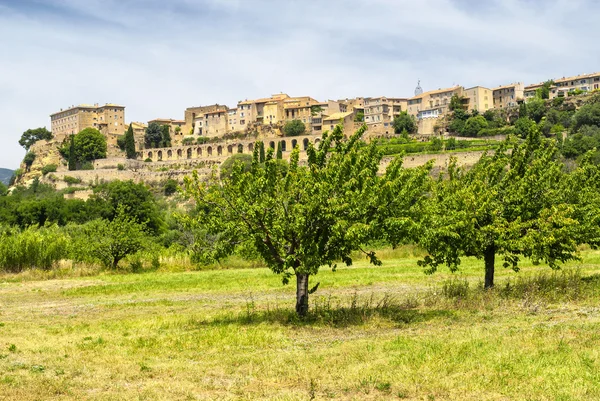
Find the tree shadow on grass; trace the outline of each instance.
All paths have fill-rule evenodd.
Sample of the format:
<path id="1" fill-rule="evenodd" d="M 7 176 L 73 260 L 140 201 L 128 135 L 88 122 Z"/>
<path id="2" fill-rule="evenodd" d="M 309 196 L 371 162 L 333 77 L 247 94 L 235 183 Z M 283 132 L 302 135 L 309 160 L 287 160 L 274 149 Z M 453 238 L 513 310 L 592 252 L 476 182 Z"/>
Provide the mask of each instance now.
<path id="1" fill-rule="evenodd" d="M 431 320 L 437 318 L 455 318 L 455 312 L 446 310 L 429 310 L 423 311 L 417 309 L 418 303 L 416 299 L 408 299 L 401 301 L 387 294 L 377 301 L 374 296 L 362 299 L 355 295 L 348 301 L 344 302 L 327 297 L 316 298 L 313 302 L 307 315 L 302 317 L 298 316 L 294 309 L 268 305 L 263 309 L 258 309 L 252 300 L 247 302 L 245 311 L 223 315 L 212 319 L 190 322 L 192 326 L 200 327 L 236 324 L 241 325 L 278 324 L 288 326 L 320 326 L 340 328 L 363 325 L 374 319 L 385 319 L 403 326 Z"/>

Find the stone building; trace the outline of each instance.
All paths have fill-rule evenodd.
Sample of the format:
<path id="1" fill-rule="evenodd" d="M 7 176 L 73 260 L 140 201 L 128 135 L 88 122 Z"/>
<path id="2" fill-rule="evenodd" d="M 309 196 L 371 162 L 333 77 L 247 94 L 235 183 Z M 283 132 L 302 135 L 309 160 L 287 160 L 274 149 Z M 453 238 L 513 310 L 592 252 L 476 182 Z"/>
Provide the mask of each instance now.
<path id="1" fill-rule="evenodd" d="M 339 112 L 323 118 L 322 131 L 332 131 L 336 125 L 342 123 L 344 129 L 344 133 L 349 136 L 353 133 L 354 127 L 354 121 L 355 113 L 352 111 L 345 112 Z"/>
<path id="2" fill-rule="evenodd" d="M 456 86 L 449 88 L 435 90 L 433 91 L 423 92 L 419 84 L 415 92 L 415 96 L 408 100 L 408 114 L 416 117 L 418 124 L 418 133 L 422 135 L 431 135 L 435 133 L 435 128 L 439 119 L 448 113 L 451 99 L 455 95 L 463 97 L 464 88 L 461 86 Z"/>
<path id="3" fill-rule="evenodd" d="M 106 104 L 101 106 L 97 104 L 91 105 L 84 105 L 76 106 L 51 114 L 51 130 L 54 136 L 57 141 L 62 141 L 71 135 L 74 135 L 86 128 L 96 128 L 107 137 L 107 142 L 112 145 L 116 145 L 116 139 L 125 132 L 125 122 L 124 106 L 113 104 Z"/>
<path id="4" fill-rule="evenodd" d="M 554 84 L 550 91 L 550 99 L 557 97 L 561 97 L 568 96 L 568 93 L 577 90 L 587 92 L 600 89 L 600 73 L 596 73 L 579 75 L 577 76 L 555 79 Z"/>
<path id="5" fill-rule="evenodd" d="M 468 111 L 476 110 L 481 113 L 493 108 L 493 92 L 491 89 L 480 86 L 475 86 L 475 87 L 464 89 L 463 94 L 465 101 L 464 103 Z"/>
<path id="6" fill-rule="evenodd" d="M 186 109 L 184 113 L 184 119 L 185 123 L 182 129 L 184 135 L 196 134 L 197 136 L 198 128 L 196 125 L 197 121 L 202 123 L 205 114 L 211 112 L 218 110 L 227 110 L 228 106 L 216 104 L 215 105 L 205 106 L 191 107 Z"/>
<path id="7" fill-rule="evenodd" d="M 393 131 L 392 126 L 393 121 L 396 116 L 400 115 L 403 111 L 407 111 L 408 100 L 404 98 L 375 97 L 377 98 L 364 98 L 364 121 L 367 125 L 370 131 L 381 133 L 389 133 Z"/>
<path id="8" fill-rule="evenodd" d="M 493 89 L 493 107 L 503 109 L 501 108 L 513 107 L 517 106 L 519 102 L 523 101 L 524 97 L 524 87 L 523 83 L 519 82 L 511 84 L 498 87 Z"/>

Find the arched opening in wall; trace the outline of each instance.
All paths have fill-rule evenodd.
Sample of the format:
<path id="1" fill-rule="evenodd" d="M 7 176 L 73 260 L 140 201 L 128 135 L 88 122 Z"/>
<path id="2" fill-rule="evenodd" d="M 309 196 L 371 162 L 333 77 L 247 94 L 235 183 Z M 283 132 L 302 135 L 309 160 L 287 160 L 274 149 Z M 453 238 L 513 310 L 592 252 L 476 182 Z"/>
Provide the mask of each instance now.
<path id="1" fill-rule="evenodd" d="M 297 140 L 295 139 L 293 139 L 291 143 L 292 147 L 292 151 L 297 145 Z"/>
<path id="2" fill-rule="evenodd" d="M 228 145 L 227 148 L 227 152 L 229 155 L 233 153 L 233 145 Z"/>
<path id="3" fill-rule="evenodd" d="M 282 152 L 283 152 L 287 151 L 287 145 L 285 140 L 282 140 L 281 142 L 280 140 Z"/>
<path id="4" fill-rule="evenodd" d="M 187 158 L 190 159 L 192 158 L 192 148 L 188 148 L 187 151 Z"/>
<path id="5" fill-rule="evenodd" d="M 207 154 L 208 156 L 212 156 L 212 147 L 210 146 L 208 146 L 207 150 Z"/>
<path id="6" fill-rule="evenodd" d="M 198 146 L 196 154 L 197 156 L 198 157 L 202 156 L 202 149 L 203 148 L 199 147 Z"/>
<path id="7" fill-rule="evenodd" d="M 218 156 L 222 155 L 222 146 L 218 146 L 217 149 L 217 155 L 220 155 Z"/>
<path id="8" fill-rule="evenodd" d="M 275 142 L 272 141 L 269 143 L 269 147 L 273 149 L 275 149 Z"/>
<path id="9" fill-rule="evenodd" d="M 172 152 L 173 151 L 169 150 L 167 152 L 167 158 L 170 159 L 172 158 Z"/>
<path id="10" fill-rule="evenodd" d="M 163 155 L 162 151 L 158 151 L 157 153 L 158 161 L 162 161 L 163 157 Z"/>
<path id="11" fill-rule="evenodd" d="M 314 140 L 315 147 L 319 148 L 318 147 L 320 143 L 322 141 L 320 140 L 322 139 L 318 138 Z"/>
<path id="12" fill-rule="evenodd" d="M 307 151 L 309 144 L 309 140 L 308 138 L 304 138 L 303 143 L 303 150 Z"/>
<path id="13" fill-rule="evenodd" d="M 242 144 L 238 144 L 238 153 L 243 153 L 243 151 L 244 149 Z"/>
<path id="14" fill-rule="evenodd" d="M 254 143 L 250 143 L 249 145 L 248 143 L 248 149 L 249 153 L 252 153 L 254 149 Z"/>
<path id="15" fill-rule="evenodd" d="M 177 157 L 180 158 L 182 157 L 182 151 L 183 150 L 179 149 L 177 151 Z"/>
<path id="16" fill-rule="evenodd" d="M 148 157 L 146 158 L 152 159 L 153 155 L 153 153 L 152 152 L 148 152 Z"/>

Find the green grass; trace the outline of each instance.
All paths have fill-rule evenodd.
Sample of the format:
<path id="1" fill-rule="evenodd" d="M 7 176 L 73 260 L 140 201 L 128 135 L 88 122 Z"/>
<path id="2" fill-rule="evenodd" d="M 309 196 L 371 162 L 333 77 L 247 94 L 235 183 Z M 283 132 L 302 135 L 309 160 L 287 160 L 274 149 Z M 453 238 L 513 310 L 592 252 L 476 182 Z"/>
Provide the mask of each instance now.
<path id="1" fill-rule="evenodd" d="M 334 272 L 324 269 L 312 281 L 322 283 L 311 299 L 311 312 L 304 321 L 293 314 L 294 286 L 281 286 L 281 279 L 264 269 L 209 270 L 193 272 L 151 272 L 139 274 L 106 274 L 39 281 L 26 273 L 0 277 L 0 399 L 173 400 L 234 400 L 243 399 L 304 400 L 316 399 L 371 400 L 405 399 L 418 400 L 583 400 L 600 399 L 600 287 L 600 251 L 582 251 L 582 262 L 569 264 L 564 271 L 553 274 L 547 267 L 524 265 L 520 274 L 499 268 L 496 291 L 481 291 L 482 261 L 467 259 L 457 276 L 444 271 L 427 277 L 416 264 L 418 251 L 383 251 L 384 266 L 372 267 L 362 260 Z"/>

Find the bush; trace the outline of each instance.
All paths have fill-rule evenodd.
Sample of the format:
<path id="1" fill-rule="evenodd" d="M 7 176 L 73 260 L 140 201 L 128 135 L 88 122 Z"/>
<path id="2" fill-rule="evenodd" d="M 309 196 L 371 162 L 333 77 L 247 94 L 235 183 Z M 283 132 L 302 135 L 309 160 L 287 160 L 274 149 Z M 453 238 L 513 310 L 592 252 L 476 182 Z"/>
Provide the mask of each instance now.
<path id="1" fill-rule="evenodd" d="M 4 271 L 15 273 L 20 272 L 27 268 L 38 268 L 47 270 L 52 268 L 59 261 L 68 257 L 70 244 L 70 240 L 68 236 L 61 231 L 56 224 L 52 226 L 39 228 L 35 226 L 30 227 L 22 231 L 18 229 L 0 229 L 0 269 Z"/>
<path id="2" fill-rule="evenodd" d="M 478 136 L 480 131 L 484 129 L 488 128 L 488 123 L 484 116 L 480 115 L 468 118 L 463 129 L 463 133 L 465 136 L 474 137 Z"/>
<path id="3" fill-rule="evenodd" d="M 117 167 L 118 170 L 121 171 L 125 170 L 125 166 L 122 164 L 118 164 Z"/>
<path id="4" fill-rule="evenodd" d="M 143 161 L 147 163 L 154 161 L 150 158 L 147 158 Z"/>
<path id="5" fill-rule="evenodd" d="M 195 140 L 193 137 L 187 137 L 183 139 L 182 144 L 185 145 L 190 145 L 194 144 Z"/>
<path id="6" fill-rule="evenodd" d="M 26 166 L 27 170 L 29 170 L 29 169 L 35 160 L 36 156 L 36 154 L 32 152 L 28 152 L 25 156 L 23 160 L 23 161 Z"/>
<path id="7" fill-rule="evenodd" d="M 71 176 L 64 176 L 63 179 L 63 181 L 69 185 L 78 184 L 82 182 L 82 181 L 80 178 L 76 178 Z"/>
<path id="8" fill-rule="evenodd" d="M 106 139 L 102 133 L 96 129 L 92 128 L 86 128 L 74 136 L 74 143 L 75 159 L 80 162 L 87 162 L 98 159 L 106 158 L 107 152 L 107 146 Z"/>
<path id="9" fill-rule="evenodd" d="M 304 134 L 306 130 L 305 124 L 302 121 L 298 120 L 291 120 L 293 121 L 289 121 L 284 125 L 283 130 L 283 132 L 285 136 L 298 136 Z"/>
<path id="10" fill-rule="evenodd" d="M 252 161 L 252 156 L 248 154 L 242 154 L 238 153 L 230 157 L 221 164 L 220 169 L 220 175 L 221 179 L 228 178 L 232 175 L 233 169 L 236 164 L 241 163 L 243 166 L 244 171 L 249 171 L 251 167 Z"/>
<path id="11" fill-rule="evenodd" d="M 94 170 L 94 166 L 92 162 L 90 161 L 85 161 L 81 166 L 81 170 Z"/>
<path id="12" fill-rule="evenodd" d="M 117 138 L 117 145 L 121 151 L 125 151 L 126 143 L 125 135 L 122 135 Z"/>
<path id="13" fill-rule="evenodd" d="M 478 134 L 478 137 L 496 136 L 503 135 L 514 135 L 516 134 L 516 130 L 512 127 L 503 127 L 501 128 L 488 128 L 480 130 Z"/>
<path id="14" fill-rule="evenodd" d="M 178 184 L 177 180 L 172 179 L 168 179 L 165 184 L 164 189 L 164 193 L 166 196 L 170 196 L 177 192 Z"/>
<path id="15" fill-rule="evenodd" d="M 45 175 L 52 172 L 56 172 L 57 170 L 57 165 L 55 164 L 48 164 L 42 168 L 42 174 Z"/>

